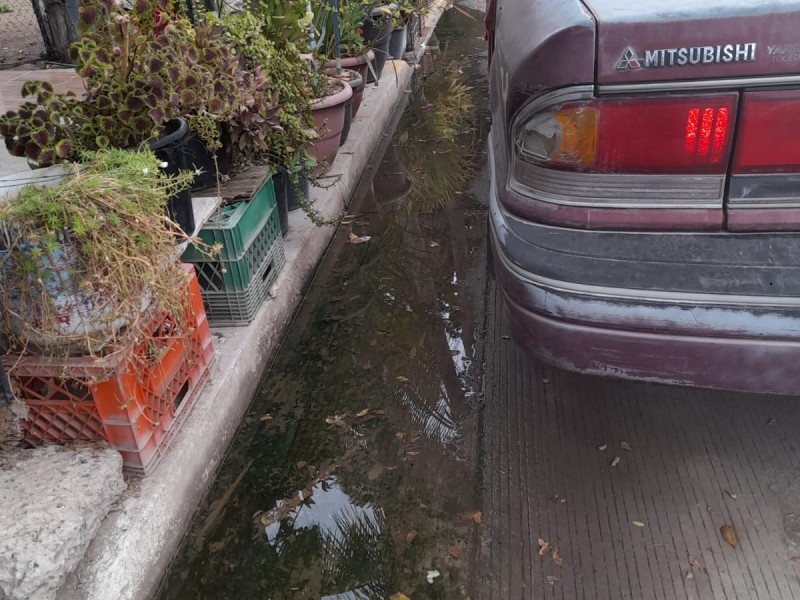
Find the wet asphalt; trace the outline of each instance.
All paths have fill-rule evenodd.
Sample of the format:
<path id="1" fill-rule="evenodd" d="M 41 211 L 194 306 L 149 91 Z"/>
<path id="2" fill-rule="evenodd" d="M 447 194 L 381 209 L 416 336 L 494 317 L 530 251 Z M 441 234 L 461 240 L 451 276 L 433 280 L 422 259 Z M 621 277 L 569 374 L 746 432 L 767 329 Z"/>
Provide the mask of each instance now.
<path id="1" fill-rule="evenodd" d="M 158 599 L 523 599 L 608 600 L 800 598 L 800 521 L 800 405 L 795 400 L 628 383 L 563 373 L 529 359 L 512 341 L 501 298 L 486 267 L 486 139 L 489 121 L 481 14 L 472 3 L 446 13 L 437 29 L 438 45 L 427 54 L 402 109 L 373 161 L 213 483 L 162 585 Z M 720 527 L 736 531 L 735 548 L 724 539 Z"/>

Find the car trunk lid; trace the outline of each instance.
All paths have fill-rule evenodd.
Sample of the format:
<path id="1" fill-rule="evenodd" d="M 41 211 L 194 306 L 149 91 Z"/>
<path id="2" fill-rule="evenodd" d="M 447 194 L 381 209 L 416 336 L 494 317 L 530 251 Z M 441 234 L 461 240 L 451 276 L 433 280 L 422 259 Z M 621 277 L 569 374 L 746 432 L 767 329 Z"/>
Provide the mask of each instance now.
<path id="1" fill-rule="evenodd" d="M 752 77 L 800 74 L 800 0 L 674 0 L 667 2 L 648 0 L 583 0 L 597 21 L 597 84 L 602 85 L 654 81 Z"/>

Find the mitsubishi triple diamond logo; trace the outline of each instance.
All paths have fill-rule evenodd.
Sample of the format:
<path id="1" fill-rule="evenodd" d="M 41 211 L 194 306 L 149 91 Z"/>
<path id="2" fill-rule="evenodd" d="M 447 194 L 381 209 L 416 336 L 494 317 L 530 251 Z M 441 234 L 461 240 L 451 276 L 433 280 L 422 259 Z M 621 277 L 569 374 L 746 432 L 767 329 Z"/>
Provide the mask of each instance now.
<path id="1" fill-rule="evenodd" d="M 626 71 L 636 70 L 642 68 L 642 61 L 634 49 L 627 47 L 623 53 L 621 58 L 617 65 L 617 70 Z"/>

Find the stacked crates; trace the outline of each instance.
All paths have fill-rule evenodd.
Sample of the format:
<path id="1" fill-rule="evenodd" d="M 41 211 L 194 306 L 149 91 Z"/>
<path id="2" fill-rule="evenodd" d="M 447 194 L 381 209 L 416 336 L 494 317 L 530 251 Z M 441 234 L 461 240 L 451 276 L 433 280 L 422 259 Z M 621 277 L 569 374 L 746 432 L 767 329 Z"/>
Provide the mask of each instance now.
<path id="1" fill-rule="evenodd" d="M 25 445 L 32 447 L 46 443 L 107 442 L 121 452 L 124 469 L 143 475 L 150 474 L 163 456 L 207 379 L 214 356 L 209 326 L 204 312 L 197 279 L 191 266 L 185 265 L 186 272 L 190 275 L 184 315 L 172 315 L 161 312 L 149 316 L 148 335 L 129 340 L 121 351 L 102 357 L 72 357 L 58 360 L 35 356 L 11 356 L 5 358 L 7 366 L 12 366 L 12 381 L 19 397 L 27 405 L 28 413 L 23 423 Z M 177 335 L 177 319 L 181 319 L 184 333 Z"/>
<path id="2" fill-rule="evenodd" d="M 265 300 L 285 261 L 283 243 L 273 181 L 269 177 L 250 199 L 222 206 L 197 235 L 206 247 L 189 246 L 182 257 L 183 262 L 195 264 L 206 313 L 210 323 L 215 326 L 246 325 L 250 323 Z M 221 252 L 217 255 L 209 256 L 208 246 L 221 245 Z"/>

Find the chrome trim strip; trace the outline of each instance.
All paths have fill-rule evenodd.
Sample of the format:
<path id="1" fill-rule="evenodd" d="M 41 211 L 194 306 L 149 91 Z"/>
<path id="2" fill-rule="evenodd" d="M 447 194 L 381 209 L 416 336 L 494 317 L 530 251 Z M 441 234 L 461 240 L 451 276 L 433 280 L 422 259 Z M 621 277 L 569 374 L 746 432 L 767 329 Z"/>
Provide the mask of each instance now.
<path id="1" fill-rule="evenodd" d="M 660 208 L 721 209 L 724 195 L 725 175 L 690 176 L 660 175 L 605 174 L 559 171 L 515 160 L 514 169 L 508 183 L 510 189 L 523 195 L 554 204 L 595 208 Z"/>
<path id="2" fill-rule="evenodd" d="M 785 76 L 778 76 L 751 78 L 733 78 L 710 80 L 698 80 L 620 84 L 603 84 L 597 86 L 598 95 L 610 95 L 634 93 L 653 92 L 693 91 L 702 90 L 715 90 L 786 85 L 800 85 L 800 75 L 787 75 Z"/>

